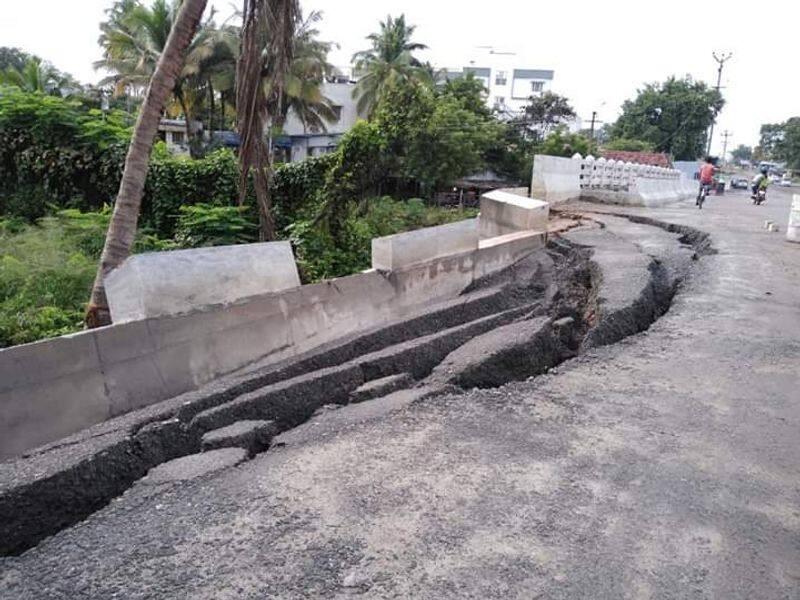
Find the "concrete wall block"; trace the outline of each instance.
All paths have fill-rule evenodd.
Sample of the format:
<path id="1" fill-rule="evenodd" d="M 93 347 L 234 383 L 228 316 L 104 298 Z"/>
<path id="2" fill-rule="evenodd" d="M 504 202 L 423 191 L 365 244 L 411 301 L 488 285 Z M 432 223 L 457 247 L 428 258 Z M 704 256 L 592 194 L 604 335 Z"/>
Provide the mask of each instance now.
<path id="1" fill-rule="evenodd" d="M 470 250 L 383 272 L 371 271 L 325 282 L 250 297 L 185 313 L 117 324 L 100 329 L 0 351 L 0 457 L 4 458 L 73 433 L 127 411 L 174 397 L 256 362 L 267 365 L 380 325 L 445 300 L 454 299 L 477 278 L 502 269 L 543 246 L 547 234 L 528 230 L 480 241 L 473 221 L 469 228 Z M 497 223 L 517 227 L 546 227 L 547 204 L 508 193 L 503 202 L 488 202 L 486 214 L 494 214 Z"/>
<path id="2" fill-rule="evenodd" d="M 547 231 L 549 212 L 549 202 L 518 196 L 498 189 L 481 196 L 481 212 L 479 218 L 479 234 L 481 239 L 485 239 L 523 231 Z"/>
<path id="3" fill-rule="evenodd" d="M 519 232 L 481 241 L 480 247 L 475 256 L 474 276 L 476 280 L 513 264 L 525 256 L 533 252 L 544 248 L 548 235 L 544 232 L 528 232 Z"/>
<path id="4" fill-rule="evenodd" d="M 535 155 L 533 166 L 531 196 L 551 203 L 555 203 L 579 198 L 581 191 L 581 177 L 583 161 L 574 159 L 542 155 Z"/>
<path id="5" fill-rule="evenodd" d="M 372 239 L 372 268 L 390 270 L 477 249 L 478 242 L 477 220 L 472 219 Z"/>
<path id="6" fill-rule="evenodd" d="M 230 303 L 243 298 L 299 286 L 300 282 L 290 243 L 284 241 L 264 243 L 139 254 L 129 258 L 106 278 L 106 291 L 113 321 L 119 323 L 188 312 L 205 306 Z"/>

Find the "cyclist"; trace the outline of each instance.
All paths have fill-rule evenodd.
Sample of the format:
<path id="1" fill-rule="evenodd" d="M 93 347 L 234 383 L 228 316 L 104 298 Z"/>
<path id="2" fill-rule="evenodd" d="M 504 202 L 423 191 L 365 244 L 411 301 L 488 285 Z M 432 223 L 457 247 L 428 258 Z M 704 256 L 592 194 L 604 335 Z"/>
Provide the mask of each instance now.
<path id="1" fill-rule="evenodd" d="M 699 206 L 701 195 L 703 194 L 703 190 L 705 187 L 705 194 L 707 197 L 713 185 L 715 168 L 711 156 L 705 158 L 705 162 L 701 168 L 699 173 L 700 185 L 696 202 Z"/>
<path id="2" fill-rule="evenodd" d="M 767 188 L 769 184 L 769 180 L 768 173 L 769 170 L 767 166 L 762 166 L 759 173 L 755 176 L 751 182 L 751 190 L 752 194 L 751 197 L 755 199 L 759 190 Z"/>

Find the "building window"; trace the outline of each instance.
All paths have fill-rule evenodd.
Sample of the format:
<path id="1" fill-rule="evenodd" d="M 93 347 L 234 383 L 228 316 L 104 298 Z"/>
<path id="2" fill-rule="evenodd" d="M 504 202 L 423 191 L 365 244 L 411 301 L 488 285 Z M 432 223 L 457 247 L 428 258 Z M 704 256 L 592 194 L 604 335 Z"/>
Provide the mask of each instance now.
<path id="1" fill-rule="evenodd" d="M 498 71 L 495 78 L 495 84 L 497 85 L 504 86 L 507 84 L 506 73 L 505 71 Z"/>
<path id="2" fill-rule="evenodd" d="M 343 107 L 340 105 L 334 105 L 331 107 L 335 117 L 336 122 L 337 122 L 341 121 L 342 115 L 342 111 Z"/>
<path id="3" fill-rule="evenodd" d="M 177 132 L 172 132 L 172 142 L 175 144 L 183 144 L 184 142 L 184 132 L 179 132 L 175 131 Z"/>
<path id="4" fill-rule="evenodd" d="M 542 92 L 544 87 L 544 82 L 540 81 L 532 81 L 531 84 L 531 91 L 534 92 Z"/>
<path id="5" fill-rule="evenodd" d="M 495 106 L 498 107 L 504 107 L 505 105 L 505 98 L 501 96 L 499 96 L 495 98 Z"/>

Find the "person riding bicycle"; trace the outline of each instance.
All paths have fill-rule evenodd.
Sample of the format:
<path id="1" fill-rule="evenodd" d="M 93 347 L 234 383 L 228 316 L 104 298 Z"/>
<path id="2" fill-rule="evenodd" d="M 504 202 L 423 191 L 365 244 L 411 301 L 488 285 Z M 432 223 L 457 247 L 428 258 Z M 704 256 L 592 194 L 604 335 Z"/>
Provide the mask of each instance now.
<path id="1" fill-rule="evenodd" d="M 699 173 L 700 185 L 696 202 L 699 206 L 701 196 L 703 193 L 704 188 L 706 197 L 713 186 L 715 168 L 711 157 L 706 157 L 704 165 L 701 168 Z"/>
<path id="2" fill-rule="evenodd" d="M 766 190 L 770 182 L 768 175 L 769 170 L 767 166 L 762 166 L 759 173 L 755 176 L 751 182 L 751 186 L 752 198 L 756 198 L 757 194 L 759 190 Z"/>

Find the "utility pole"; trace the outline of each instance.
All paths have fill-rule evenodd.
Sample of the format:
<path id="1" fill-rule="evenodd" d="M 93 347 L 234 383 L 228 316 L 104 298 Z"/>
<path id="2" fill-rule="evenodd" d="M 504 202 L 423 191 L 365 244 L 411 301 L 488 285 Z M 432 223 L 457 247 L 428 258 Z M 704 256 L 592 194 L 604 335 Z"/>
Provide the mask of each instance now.
<path id="1" fill-rule="evenodd" d="M 712 52 L 713 59 L 718 63 L 718 75 L 716 89 L 719 92 L 721 88 L 721 78 L 724 65 L 732 56 L 730 52 L 725 55 L 717 56 L 716 52 Z M 712 121 L 709 131 L 707 150 L 706 154 L 710 156 L 714 127 L 714 121 Z"/>
<path id="2" fill-rule="evenodd" d="M 595 125 L 600 124 L 604 123 L 605 122 L 597 119 L 598 111 L 594 110 L 592 113 L 590 121 L 590 139 L 593 140 L 595 139 Z"/>
<path id="3" fill-rule="evenodd" d="M 732 135 L 731 131 L 725 130 L 722 135 L 724 139 L 722 157 L 722 161 L 723 165 L 726 161 L 726 157 L 727 151 L 728 140 Z"/>

